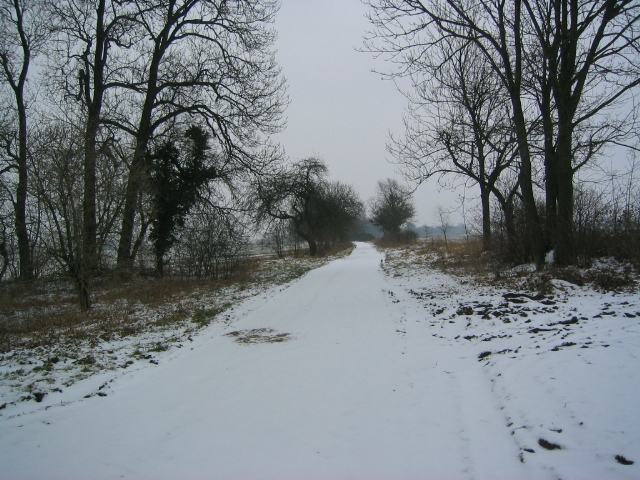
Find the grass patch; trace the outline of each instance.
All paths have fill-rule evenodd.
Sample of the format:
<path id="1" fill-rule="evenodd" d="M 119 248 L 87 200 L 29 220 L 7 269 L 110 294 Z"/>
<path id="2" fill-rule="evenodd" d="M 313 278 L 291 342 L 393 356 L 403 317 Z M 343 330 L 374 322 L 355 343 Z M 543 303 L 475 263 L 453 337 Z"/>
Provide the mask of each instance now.
<path id="1" fill-rule="evenodd" d="M 229 307 L 230 307 L 230 304 L 225 304 L 221 306 L 216 308 L 199 309 L 195 311 L 191 319 L 192 322 L 197 324 L 201 328 L 209 325 L 214 318 Z"/>
<path id="2" fill-rule="evenodd" d="M 373 242 L 376 246 L 384 248 L 396 248 L 414 244 L 418 241 L 418 237 L 416 232 L 412 231 L 405 231 L 395 234 L 388 234 L 374 240 Z"/>
<path id="3" fill-rule="evenodd" d="M 338 257 L 350 253 L 348 249 L 331 257 L 270 259 L 254 258 L 246 261 L 240 275 L 232 279 L 218 280 L 203 280 L 180 278 L 151 279 L 143 276 L 125 278 L 103 275 L 92 282 L 92 309 L 85 313 L 79 311 L 72 286 L 65 280 L 40 280 L 20 284 L 12 282 L 0 283 L 0 365 L 3 369 L 0 385 L 4 390 L 1 404 L 14 405 L 29 391 L 53 394 L 101 371 L 129 368 L 137 362 L 159 363 L 162 352 L 188 344 L 196 331 L 216 321 L 216 317 L 233 305 L 276 286 L 286 283 Z M 267 328 L 239 333 L 234 339 L 242 344 L 286 342 L 292 338 L 289 333 L 279 333 Z M 27 395 L 32 402 L 33 395 Z"/>
<path id="4" fill-rule="evenodd" d="M 480 277 L 493 277 L 494 266 L 490 256 L 482 251 L 482 242 L 475 240 L 449 240 L 445 243 L 443 239 L 435 238 L 421 241 L 409 246 L 404 246 L 392 248 L 385 248 L 387 256 L 387 266 L 391 268 L 387 273 L 394 274 L 393 269 L 401 269 L 406 266 L 420 264 L 437 269 L 449 274 L 458 275 L 474 275 Z"/>
<path id="5" fill-rule="evenodd" d="M 11 301 L 6 300 L 17 287 L 10 284 L 0 285 L 0 309 L 0 353 L 8 352 L 17 348 L 32 349 L 40 347 L 51 349 L 63 345 L 77 345 L 84 342 L 105 342 L 138 335 L 156 329 L 179 328 L 181 324 L 190 325 L 189 319 L 195 314 L 196 322 L 204 326 L 215 315 L 230 305 L 224 297 L 230 289 L 241 288 L 239 283 L 228 281 L 207 281 L 172 278 L 159 280 L 136 278 L 123 283 L 114 276 L 97 278 L 94 285 L 93 308 L 84 314 L 76 308 L 74 295 L 69 289 L 54 282 L 34 282 Z M 220 304 L 205 310 L 201 309 L 202 297 L 214 306 L 220 298 Z"/>

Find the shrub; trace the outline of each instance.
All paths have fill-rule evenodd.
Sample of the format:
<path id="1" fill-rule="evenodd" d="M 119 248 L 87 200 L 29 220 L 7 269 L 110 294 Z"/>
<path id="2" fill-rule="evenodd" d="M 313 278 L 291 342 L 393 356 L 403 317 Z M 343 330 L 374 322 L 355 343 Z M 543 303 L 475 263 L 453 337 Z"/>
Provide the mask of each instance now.
<path id="1" fill-rule="evenodd" d="M 634 278 L 632 269 L 630 265 L 626 265 L 621 268 L 616 268 L 613 266 L 604 266 L 596 268 L 588 272 L 587 277 L 594 287 L 603 291 L 617 291 L 634 287 L 636 283 Z"/>
<path id="2" fill-rule="evenodd" d="M 388 234 L 374 241 L 377 246 L 391 248 L 400 246 L 409 245 L 416 243 L 418 235 L 415 231 L 408 230 L 404 230 L 397 234 Z"/>

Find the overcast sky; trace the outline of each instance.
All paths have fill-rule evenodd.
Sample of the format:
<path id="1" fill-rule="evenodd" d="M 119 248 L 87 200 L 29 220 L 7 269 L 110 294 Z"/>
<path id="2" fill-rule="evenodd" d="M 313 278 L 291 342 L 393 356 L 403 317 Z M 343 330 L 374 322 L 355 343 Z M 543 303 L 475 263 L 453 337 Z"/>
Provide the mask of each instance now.
<path id="1" fill-rule="evenodd" d="M 397 166 L 387 161 L 389 157 L 385 145 L 388 139 L 388 132 L 402 133 L 402 114 L 407 100 L 396 90 L 394 83 L 383 80 L 371 70 L 385 70 L 384 62 L 370 54 L 356 51 L 362 44 L 362 37 L 370 27 L 365 15 L 367 7 L 358 0 L 283 0 L 275 25 L 278 32 L 277 58 L 288 81 L 291 102 L 286 113 L 288 121 L 286 131 L 274 138 L 284 146 L 291 161 L 316 156 L 320 158 L 329 166 L 331 179 L 353 185 L 365 202 L 374 195 L 377 181 L 391 176 L 404 183 L 404 179 L 396 172 Z M 435 224 L 435 205 L 444 204 L 453 207 L 455 195 L 437 193 L 433 184 L 420 186 L 414 198 L 418 213 L 417 224 Z"/>

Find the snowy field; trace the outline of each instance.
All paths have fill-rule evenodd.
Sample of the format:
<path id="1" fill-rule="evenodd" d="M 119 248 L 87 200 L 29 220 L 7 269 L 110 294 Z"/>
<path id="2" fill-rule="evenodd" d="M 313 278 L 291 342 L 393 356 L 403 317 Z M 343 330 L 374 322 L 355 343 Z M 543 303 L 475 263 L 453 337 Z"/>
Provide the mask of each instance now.
<path id="1" fill-rule="evenodd" d="M 604 293 L 560 281 L 552 281 L 553 289 L 545 294 L 476 284 L 471 278 L 448 275 L 430 268 L 419 255 L 391 250 L 386 256 L 367 244 L 359 244 L 351 255 L 312 271 L 285 287 L 279 286 L 249 298 L 217 316 L 216 320 L 173 349 L 154 352 L 150 360 L 88 376 L 37 400 L 9 401 L 0 412 L 0 479 L 367 479 L 640 479 L 640 296 L 636 293 Z M 4 362 L 5 376 L 15 367 Z"/>

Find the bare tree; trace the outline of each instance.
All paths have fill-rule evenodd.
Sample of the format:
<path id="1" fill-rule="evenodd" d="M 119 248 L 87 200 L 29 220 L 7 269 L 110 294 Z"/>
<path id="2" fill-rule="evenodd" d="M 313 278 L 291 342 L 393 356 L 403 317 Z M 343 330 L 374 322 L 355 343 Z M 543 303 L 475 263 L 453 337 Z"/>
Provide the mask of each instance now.
<path id="1" fill-rule="evenodd" d="M 190 216 L 184 229 L 180 233 L 174 252 L 177 271 L 183 275 L 214 279 L 229 278 L 239 269 L 241 260 L 247 255 L 248 234 L 243 222 L 229 210 L 218 209 L 214 212 L 201 209 Z"/>
<path id="2" fill-rule="evenodd" d="M 375 29 L 367 46 L 373 51 L 388 53 L 399 66 L 398 74 L 407 74 L 427 61 L 437 45 L 445 38 L 458 38 L 472 42 L 498 76 L 509 98 L 520 160 L 519 177 L 520 192 L 535 260 L 542 264 L 546 244 L 534 192 L 535 181 L 533 165 L 538 132 L 532 126 L 542 118 L 544 133 L 545 184 L 548 208 L 558 214 L 550 231 L 560 264 L 573 261 L 573 185 L 575 172 L 584 165 L 584 161 L 576 161 L 576 133 L 591 123 L 589 139 L 604 125 L 611 135 L 598 135 L 596 141 L 587 145 L 587 161 L 593 157 L 594 148 L 609 141 L 619 141 L 627 118 L 608 119 L 604 124 L 600 122 L 604 115 L 629 96 L 640 81 L 638 55 L 638 24 L 640 5 L 634 1 L 517 0 L 513 2 L 469 0 L 369 0 L 372 10 L 370 19 Z M 434 64 L 442 59 L 434 55 Z"/>
<path id="3" fill-rule="evenodd" d="M 34 157 L 39 161 L 33 167 L 34 187 L 34 194 L 44 209 L 43 238 L 48 254 L 56 260 L 64 273 L 70 276 L 78 295 L 79 307 L 84 310 L 89 297 L 88 285 L 83 274 L 81 253 L 82 245 L 82 162 L 83 143 L 81 133 L 77 130 L 62 125 L 58 125 L 40 132 L 38 142 L 34 147 Z"/>
<path id="4" fill-rule="evenodd" d="M 111 133 L 103 128 L 105 121 L 105 109 L 117 108 L 116 92 L 130 77 L 128 51 L 138 38 L 135 20 L 134 1 L 115 2 L 108 0 L 89 2 L 74 0 L 48 2 L 51 18 L 59 25 L 55 53 L 50 56 L 50 61 L 60 72 L 49 81 L 61 91 L 66 104 L 80 109 L 79 116 L 84 128 L 83 157 L 83 172 L 81 249 L 78 253 L 78 272 L 83 278 L 86 289 L 81 289 L 88 295 L 79 302 L 84 310 L 90 309 L 89 284 L 91 273 L 97 268 L 99 261 L 97 237 L 98 225 L 96 199 L 98 160 L 101 151 L 107 148 L 112 139 Z"/>
<path id="5" fill-rule="evenodd" d="M 290 239 L 290 233 L 289 222 L 285 220 L 274 220 L 268 228 L 264 237 L 263 241 L 279 258 L 283 258 L 285 254 L 285 251 Z"/>
<path id="6" fill-rule="evenodd" d="M 5 107 L 10 108 L 11 114 L 10 126 L 2 131 L 3 150 L 9 159 L 9 165 L 3 171 L 15 170 L 17 174 L 14 205 L 15 221 L 14 225 L 18 243 L 20 266 L 20 278 L 26 280 L 33 277 L 33 267 L 26 209 L 28 193 L 28 89 L 29 70 L 32 65 L 34 57 L 41 53 L 51 32 L 51 21 L 43 12 L 43 2 L 36 0 L 0 0 L 0 80 L 1 84 L 0 93 L 9 93 L 11 99 L 6 102 Z"/>
<path id="7" fill-rule="evenodd" d="M 83 125 L 53 121 L 39 130 L 31 148 L 32 194 L 41 216 L 39 239 L 39 250 L 44 250 L 49 259 L 48 272 L 69 276 L 76 290 L 79 308 L 86 310 L 90 294 L 83 257 L 83 206 L 84 132 Z M 103 150 L 98 159 L 96 198 L 98 249 L 103 251 L 113 238 L 113 227 L 121 209 L 123 174 L 120 160 L 114 151 L 107 152 Z"/>
<path id="8" fill-rule="evenodd" d="M 253 201 L 256 221 L 263 224 L 273 219 L 290 222 L 296 234 L 307 242 L 310 256 L 315 256 L 321 253 L 324 246 L 346 238 L 350 228 L 362 214 L 364 207 L 352 187 L 336 182 L 328 182 L 325 177 L 329 173 L 326 165 L 318 159 L 310 158 L 296 163 L 288 169 L 267 177 L 257 179 Z"/>
<path id="9" fill-rule="evenodd" d="M 468 180 L 479 187 L 482 213 L 483 250 L 491 249 L 491 193 L 502 196 L 502 192 L 497 191 L 500 177 L 506 169 L 511 168 L 517 155 L 508 105 L 499 81 L 478 51 L 466 41 L 451 39 L 438 45 L 441 55 L 451 60 L 430 71 L 430 66 L 426 65 L 424 69 L 428 74 L 426 78 L 414 73 L 414 92 L 406 92 L 410 102 L 405 122 L 405 136 L 392 139 L 388 149 L 402 166 L 402 173 L 408 180 L 420 183 L 436 176 L 441 180 L 445 177 L 462 177 L 464 183 Z"/>
<path id="10" fill-rule="evenodd" d="M 276 34 L 267 26 L 272 22 L 278 7 L 277 0 L 261 0 L 250 2 L 238 0 L 172 0 L 165 2 L 140 3 L 138 21 L 145 34 L 132 72 L 137 81 L 123 85 L 135 114 L 113 122 L 131 135 L 135 144 L 125 198 L 118 252 L 118 267 L 128 268 L 133 260 L 131 245 L 134 231 L 138 195 L 147 175 L 145 161 L 150 140 L 185 119 L 192 123 L 195 117 L 210 129 L 212 136 L 225 151 L 225 156 L 237 171 L 260 173 L 274 158 L 259 152 L 266 142 L 265 137 L 279 130 L 282 126 L 281 115 L 284 105 L 284 83 L 274 59 L 273 42 Z"/>
<path id="11" fill-rule="evenodd" d="M 448 234 L 452 227 L 451 220 L 451 213 L 445 209 L 442 205 L 437 205 L 436 210 L 436 215 L 438 223 L 438 229 L 442 232 L 445 242 L 445 246 L 448 251 Z"/>

